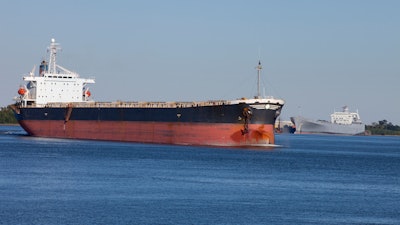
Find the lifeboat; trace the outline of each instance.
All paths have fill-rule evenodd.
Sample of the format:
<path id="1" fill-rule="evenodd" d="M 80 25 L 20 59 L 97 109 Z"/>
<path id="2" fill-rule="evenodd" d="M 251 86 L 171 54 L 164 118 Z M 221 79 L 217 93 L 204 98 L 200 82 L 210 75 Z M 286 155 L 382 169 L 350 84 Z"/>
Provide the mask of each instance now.
<path id="1" fill-rule="evenodd" d="M 91 92 L 88 90 L 84 90 L 83 92 L 83 96 L 86 97 L 90 97 L 91 96 Z"/>
<path id="2" fill-rule="evenodd" d="M 27 91 L 25 88 L 21 87 L 20 87 L 18 91 L 18 94 L 21 95 L 25 95 Z"/>

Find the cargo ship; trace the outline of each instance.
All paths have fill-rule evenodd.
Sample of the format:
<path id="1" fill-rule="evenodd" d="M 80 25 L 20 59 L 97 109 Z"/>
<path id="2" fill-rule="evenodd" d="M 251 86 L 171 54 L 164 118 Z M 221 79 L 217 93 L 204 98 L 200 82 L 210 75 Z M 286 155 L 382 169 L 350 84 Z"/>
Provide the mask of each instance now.
<path id="1" fill-rule="evenodd" d="M 250 98 L 241 98 L 233 100 L 221 100 L 182 102 L 142 102 L 138 101 L 128 102 L 119 101 L 115 102 L 98 102 L 93 100 L 88 86 L 95 83 L 94 78 L 82 78 L 77 74 L 57 64 L 55 59 L 60 46 L 53 38 L 48 49 L 49 54 L 48 61 L 44 60 L 40 64 L 39 73 L 35 76 L 35 67 L 29 75 L 23 77 L 25 84 L 19 87 L 15 103 L 11 106 L 20 125 L 29 135 L 39 137 L 100 140 L 147 143 L 206 146 L 234 146 L 238 147 L 255 146 L 275 146 L 274 124 L 284 104 L 284 100 L 271 97 L 261 97 L 260 92 L 260 76 L 262 67 L 260 61 L 257 66 L 258 84 L 257 96 Z"/>
<path id="2" fill-rule="evenodd" d="M 294 124 L 296 128 L 295 134 L 327 134 L 350 135 L 365 135 L 365 124 L 363 124 L 361 120 L 358 112 L 349 112 L 348 106 L 344 106 L 342 112 L 335 112 L 331 114 L 331 121 L 321 120 L 313 120 L 305 118 L 301 116 L 291 117 L 291 119 Z"/>

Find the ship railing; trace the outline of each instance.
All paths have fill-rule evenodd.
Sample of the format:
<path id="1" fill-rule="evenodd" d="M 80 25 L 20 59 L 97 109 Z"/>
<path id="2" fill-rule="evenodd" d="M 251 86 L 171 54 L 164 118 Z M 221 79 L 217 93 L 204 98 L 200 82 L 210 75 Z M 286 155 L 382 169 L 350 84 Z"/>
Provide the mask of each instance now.
<path id="1" fill-rule="evenodd" d="M 211 101 L 191 102 L 125 102 L 121 101 L 115 102 L 89 102 L 67 103 L 48 103 L 42 107 L 52 107 L 61 108 L 65 107 L 86 108 L 143 108 L 186 108 L 195 107 L 214 106 L 225 105 L 229 102 L 225 100 L 209 100 Z"/>

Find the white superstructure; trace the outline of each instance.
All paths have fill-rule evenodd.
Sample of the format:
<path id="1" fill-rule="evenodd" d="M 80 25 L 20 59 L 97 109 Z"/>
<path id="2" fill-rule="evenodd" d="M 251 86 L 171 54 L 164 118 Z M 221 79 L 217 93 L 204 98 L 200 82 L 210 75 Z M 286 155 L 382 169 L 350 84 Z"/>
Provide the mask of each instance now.
<path id="1" fill-rule="evenodd" d="M 58 42 L 57 44 L 53 38 L 49 47 L 48 46 L 49 54 L 49 63 L 42 61 L 39 70 L 39 75 L 35 76 L 33 71 L 27 76 L 23 77 L 23 80 L 28 82 L 25 86 L 20 88 L 18 92 L 20 95 L 20 100 L 23 105 L 27 105 L 36 104 L 36 106 L 45 105 L 49 103 L 80 103 L 89 101 L 90 93 L 85 84 L 95 83 L 94 79 L 89 79 L 79 78 L 79 74 L 68 70 L 56 64 L 56 56 L 57 52 L 60 48 Z"/>
<path id="2" fill-rule="evenodd" d="M 349 112 L 349 110 L 347 106 L 344 106 L 342 112 L 335 112 L 332 114 L 331 115 L 331 123 L 341 124 L 348 125 L 355 123 L 361 123 L 361 120 L 357 109 L 357 112 Z"/>

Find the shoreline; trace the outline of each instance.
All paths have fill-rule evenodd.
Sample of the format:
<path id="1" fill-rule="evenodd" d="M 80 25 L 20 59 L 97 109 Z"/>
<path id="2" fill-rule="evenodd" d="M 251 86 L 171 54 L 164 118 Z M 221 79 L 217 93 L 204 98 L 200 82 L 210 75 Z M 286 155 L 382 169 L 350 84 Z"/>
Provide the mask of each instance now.
<path id="1" fill-rule="evenodd" d="M 9 124 L 7 123 L 3 123 L 5 124 L 0 124 L 0 126 L 21 126 L 17 123 L 14 124 L 14 123 Z"/>

